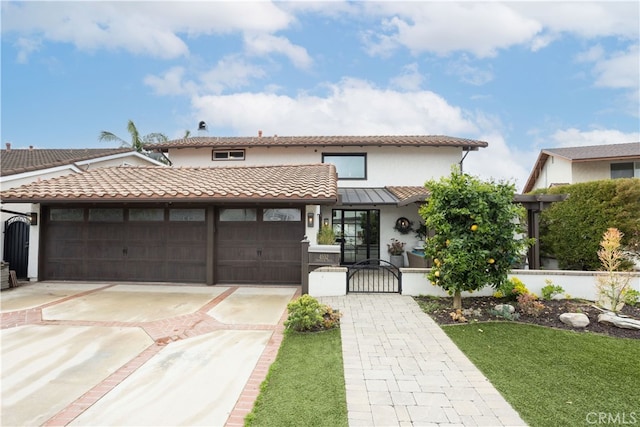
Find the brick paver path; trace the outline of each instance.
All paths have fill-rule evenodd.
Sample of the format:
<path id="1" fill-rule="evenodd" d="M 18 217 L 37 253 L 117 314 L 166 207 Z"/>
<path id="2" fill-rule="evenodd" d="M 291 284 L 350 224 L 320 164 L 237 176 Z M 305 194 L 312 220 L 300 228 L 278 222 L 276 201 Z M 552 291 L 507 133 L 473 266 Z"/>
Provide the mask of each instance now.
<path id="1" fill-rule="evenodd" d="M 423 313 L 412 297 L 395 294 L 350 294 L 343 297 L 321 297 L 320 301 L 342 311 L 341 328 L 349 426 L 526 426 L 518 414 L 430 317 Z"/>

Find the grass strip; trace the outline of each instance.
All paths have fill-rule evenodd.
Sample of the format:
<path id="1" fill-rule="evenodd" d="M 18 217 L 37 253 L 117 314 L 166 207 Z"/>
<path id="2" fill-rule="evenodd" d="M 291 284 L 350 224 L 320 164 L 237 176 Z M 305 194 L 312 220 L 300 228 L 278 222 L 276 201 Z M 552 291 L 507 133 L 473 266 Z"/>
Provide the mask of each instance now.
<path id="1" fill-rule="evenodd" d="M 314 333 L 299 333 L 287 330 L 276 359 L 271 366 L 252 411 L 245 419 L 245 426 L 296 426 L 348 426 L 341 337 L 339 328 L 326 331 Z"/>
<path id="2" fill-rule="evenodd" d="M 587 333 L 579 333 L 523 324 L 498 322 L 456 326 L 443 326 L 444 331 L 483 373 L 530 426 L 535 427 L 558 426 L 576 426 L 600 424 L 617 425 L 640 424 L 640 340 L 615 338 Z"/>

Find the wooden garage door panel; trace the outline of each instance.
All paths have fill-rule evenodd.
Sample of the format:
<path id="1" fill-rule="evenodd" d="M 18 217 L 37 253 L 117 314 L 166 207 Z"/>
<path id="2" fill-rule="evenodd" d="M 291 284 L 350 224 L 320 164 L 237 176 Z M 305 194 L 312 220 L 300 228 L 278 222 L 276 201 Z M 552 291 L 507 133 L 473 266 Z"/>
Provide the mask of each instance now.
<path id="1" fill-rule="evenodd" d="M 123 222 L 87 222 L 87 209 L 80 209 L 85 214 L 72 220 L 53 221 L 47 216 L 44 221 L 44 256 L 43 277 L 47 279 L 68 280 L 120 280 L 143 281 L 172 281 L 204 283 L 206 279 L 206 222 L 197 220 L 157 221 L 157 212 L 161 213 L 160 218 L 169 218 L 165 209 L 154 208 L 156 215 L 149 215 L 154 221 L 127 221 L 127 208 L 116 208 L 124 211 Z M 63 208 L 56 208 L 56 215 L 66 219 Z M 144 217 L 145 209 L 136 209 L 137 218 Z"/>
<path id="2" fill-rule="evenodd" d="M 301 219 L 297 221 L 262 221 L 262 209 L 257 208 L 257 214 L 253 220 L 239 221 L 221 221 L 218 216 L 216 227 L 216 283 L 243 284 L 247 283 L 270 284 L 300 284 L 301 276 L 301 250 L 300 242 L 304 235 L 304 225 Z"/>

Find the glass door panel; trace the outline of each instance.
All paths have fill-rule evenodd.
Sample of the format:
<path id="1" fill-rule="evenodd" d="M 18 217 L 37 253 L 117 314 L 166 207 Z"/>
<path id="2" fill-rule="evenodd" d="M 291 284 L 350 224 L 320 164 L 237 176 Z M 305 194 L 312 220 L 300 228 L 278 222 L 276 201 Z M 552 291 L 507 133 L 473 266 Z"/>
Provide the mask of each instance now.
<path id="1" fill-rule="evenodd" d="M 340 240 L 342 244 L 342 255 L 341 260 L 342 264 L 353 264 L 366 259 L 379 258 L 379 210 L 333 210 L 333 226 L 335 234 Z"/>

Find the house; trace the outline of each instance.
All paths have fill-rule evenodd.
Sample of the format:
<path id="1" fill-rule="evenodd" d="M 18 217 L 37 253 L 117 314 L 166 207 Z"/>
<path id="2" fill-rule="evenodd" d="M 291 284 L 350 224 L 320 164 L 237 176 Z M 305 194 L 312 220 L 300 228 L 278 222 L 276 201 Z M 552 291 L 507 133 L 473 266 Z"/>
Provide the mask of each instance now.
<path id="1" fill-rule="evenodd" d="M 556 185 L 580 183 L 597 180 L 636 177 L 640 178 L 640 142 L 618 144 L 546 149 L 541 150 L 530 175 L 523 189 L 524 194 L 540 188 L 548 188 Z"/>
<path id="2" fill-rule="evenodd" d="M 36 149 L 32 147 L 28 149 L 15 149 L 7 142 L 6 148 L 0 151 L 0 190 L 4 191 L 31 183 L 72 174 L 77 174 L 96 168 L 127 165 L 151 165 L 158 166 L 163 164 L 128 148 L 82 149 Z M 31 225 L 37 225 L 37 215 L 31 214 L 37 211 L 37 207 L 29 203 L 10 204 L 3 199 L 1 205 L 1 214 L 3 238 L 0 242 L 0 259 L 9 262 L 11 269 L 16 271 L 17 278 L 37 277 L 37 273 L 28 274 L 28 256 L 37 257 L 37 252 L 33 252 L 29 256 L 29 234 Z"/>
<path id="3" fill-rule="evenodd" d="M 2 198 L 8 202 L 31 203 L 40 215 L 39 230 L 31 240 L 30 276 L 42 280 L 124 280 L 240 284 L 299 284 L 301 279 L 301 241 L 306 237 L 313 245 L 320 225 L 331 225 L 342 241 L 340 259 L 343 265 L 371 258 L 389 259 L 387 244 L 394 238 L 404 241 L 408 249 L 420 243 L 414 231 L 420 221 L 417 206 L 425 197 L 424 182 L 450 174 L 452 166 L 460 164 L 467 153 L 487 146 L 487 142 L 443 136 L 264 136 L 259 132 L 255 137 L 194 137 L 150 145 L 145 149 L 165 153 L 171 162 L 172 168 L 139 166 L 98 169 L 3 191 Z"/>

